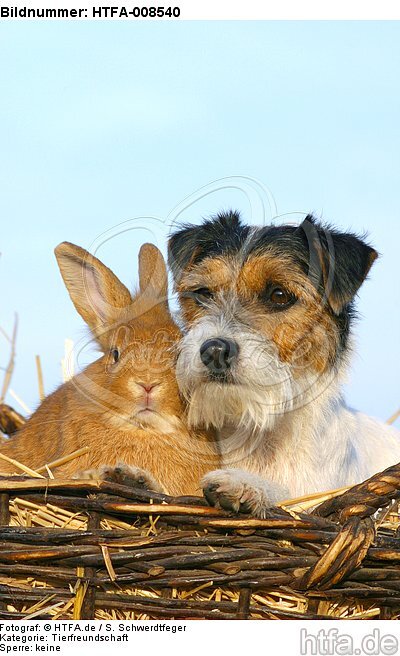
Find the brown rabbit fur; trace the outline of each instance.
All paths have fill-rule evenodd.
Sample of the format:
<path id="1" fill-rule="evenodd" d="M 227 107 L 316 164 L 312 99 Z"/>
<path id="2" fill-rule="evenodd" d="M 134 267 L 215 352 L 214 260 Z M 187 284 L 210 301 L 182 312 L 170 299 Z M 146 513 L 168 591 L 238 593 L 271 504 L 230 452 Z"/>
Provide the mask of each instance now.
<path id="1" fill-rule="evenodd" d="M 79 476 L 78 471 L 83 471 L 85 476 L 98 477 L 164 491 L 174 495 L 198 493 L 202 475 L 219 465 L 212 439 L 205 434 L 189 431 L 185 422 L 185 409 L 179 394 L 174 371 L 174 349 L 182 334 L 170 315 L 167 299 L 168 283 L 166 267 L 160 251 L 150 243 L 142 246 L 139 256 L 139 274 L 140 292 L 132 296 L 128 290 L 106 266 L 82 248 L 66 242 L 59 245 L 55 251 L 61 273 L 75 307 L 89 326 L 94 337 L 104 354 L 84 370 L 47 397 L 21 430 L 1 446 L 2 453 L 35 469 L 83 447 L 90 447 L 87 454 L 54 470 L 57 477 Z M 0 461 L 1 472 L 15 471 L 15 467 Z"/>

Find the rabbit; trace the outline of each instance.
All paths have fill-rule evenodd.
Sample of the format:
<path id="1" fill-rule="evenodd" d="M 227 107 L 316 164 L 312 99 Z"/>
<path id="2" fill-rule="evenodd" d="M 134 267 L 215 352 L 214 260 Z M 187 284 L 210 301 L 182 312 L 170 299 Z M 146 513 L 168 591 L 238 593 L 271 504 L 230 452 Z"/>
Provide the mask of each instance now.
<path id="1" fill-rule="evenodd" d="M 46 398 L 23 427 L 0 447 L 0 452 L 35 469 L 83 447 L 89 447 L 88 453 L 59 467 L 55 472 L 56 477 L 97 478 L 175 495 L 199 494 L 200 479 L 219 463 L 213 439 L 205 433 L 189 431 L 185 419 L 185 408 L 180 396 L 174 370 L 174 353 L 182 334 L 170 314 L 167 300 L 168 286 L 167 269 L 161 252 L 152 244 L 144 244 L 139 251 L 139 291 L 132 295 L 117 277 L 98 259 L 80 247 L 64 241 L 54 250 L 64 282 L 77 311 L 88 325 L 103 355 Z M 1 473 L 15 471 L 11 464 L 0 461 Z"/>

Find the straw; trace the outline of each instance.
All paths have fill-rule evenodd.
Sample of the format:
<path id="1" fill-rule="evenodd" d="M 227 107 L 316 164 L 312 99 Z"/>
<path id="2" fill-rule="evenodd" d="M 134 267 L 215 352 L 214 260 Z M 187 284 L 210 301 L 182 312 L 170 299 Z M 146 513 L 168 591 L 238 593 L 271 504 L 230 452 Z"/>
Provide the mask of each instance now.
<path id="1" fill-rule="evenodd" d="M 46 478 L 36 471 L 26 466 L 14 459 L 10 458 L 4 454 L 0 453 L 0 459 L 1 459 L 11 464 L 25 473 L 35 478 Z"/>
<path id="2" fill-rule="evenodd" d="M 40 401 L 43 401 L 45 397 L 44 385 L 42 368 L 41 363 L 40 356 L 36 354 L 35 359 L 37 372 L 38 384 L 38 388 Z"/>

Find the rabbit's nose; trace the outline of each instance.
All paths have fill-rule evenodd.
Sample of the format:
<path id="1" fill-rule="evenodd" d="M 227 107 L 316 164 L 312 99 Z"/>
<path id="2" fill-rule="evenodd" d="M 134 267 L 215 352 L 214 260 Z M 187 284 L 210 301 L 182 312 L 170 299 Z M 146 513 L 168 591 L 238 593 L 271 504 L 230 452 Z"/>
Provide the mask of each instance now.
<path id="1" fill-rule="evenodd" d="M 148 383 L 138 382 L 138 386 L 139 384 L 145 391 L 148 394 L 156 387 L 161 383 L 156 382 L 152 383 Z"/>

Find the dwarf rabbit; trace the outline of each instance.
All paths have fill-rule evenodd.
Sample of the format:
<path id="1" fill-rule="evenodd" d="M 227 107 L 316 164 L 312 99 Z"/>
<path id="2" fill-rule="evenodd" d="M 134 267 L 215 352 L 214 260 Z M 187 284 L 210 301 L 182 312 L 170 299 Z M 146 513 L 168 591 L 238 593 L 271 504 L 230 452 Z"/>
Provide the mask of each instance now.
<path id="1" fill-rule="evenodd" d="M 80 476 L 110 480 L 176 495 L 198 493 L 200 478 L 219 463 L 212 441 L 205 433 L 189 431 L 185 422 L 185 409 L 179 394 L 174 371 L 174 350 L 182 334 L 170 315 L 167 299 L 168 283 L 166 266 L 160 251 L 152 244 L 143 245 L 139 254 L 139 291 L 133 295 L 103 263 L 80 247 L 64 241 L 54 251 L 66 286 L 76 309 L 88 325 L 103 355 L 46 398 L 21 430 L 0 447 L 2 453 L 23 463 L 34 469 L 83 447 L 90 447 L 87 454 L 58 468 L 55 473 L 57 477 Z M 14 471 L 13 466 L 0 461 L 0 471 Z"/>

